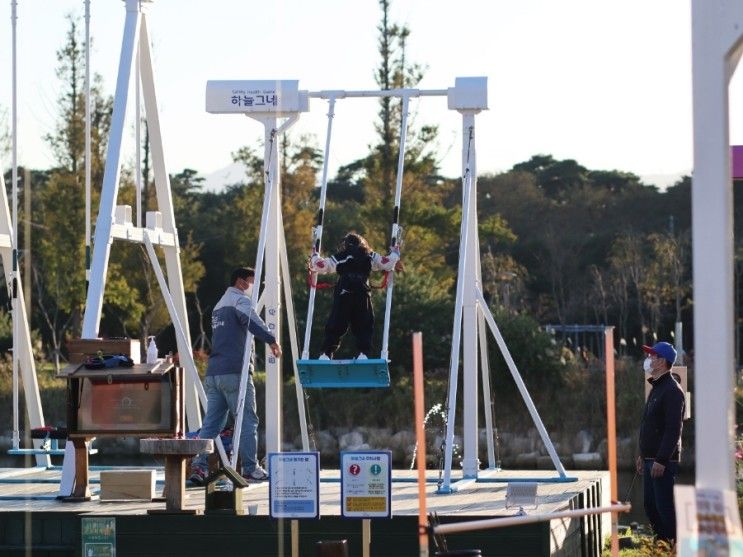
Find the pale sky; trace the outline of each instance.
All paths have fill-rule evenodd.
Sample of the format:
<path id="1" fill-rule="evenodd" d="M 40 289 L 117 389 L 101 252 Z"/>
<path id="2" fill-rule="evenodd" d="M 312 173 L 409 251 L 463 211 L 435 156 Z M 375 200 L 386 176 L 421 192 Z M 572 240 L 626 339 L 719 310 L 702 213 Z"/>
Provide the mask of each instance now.
<path id="1" fill-rule="evenodd" d="M 392 20 L 410 26 L 408 58 L 428 66 L 420 88 L 439 89 L 453 86 L 456 76 L 488 76 L 489 110 L 476 117 L 479 172 L 499 172 L 540 152 L 573 159 L 592 169 L 619 169 L 647 177 L 690 173 L 692 164 L 690 14 L 690 0 L 457 0 L 392 0 Z M 149 18 L 167 164 L 171 173 L 189 166 L 207 175 L 232 163 L 230 153 L 263 137 L 259 123 L 239 115 L 208 115 L 204 109 L 204 90 L 207 79 L 299 79 L 301 89 L 375 89 L 373 71 L 378 61 L 376 28 L 381 14 L 377 0 L 156 0 L 150 7 Z M 18 0 L 19 163 L 45 169 L 54 163 L 43 137 L 54 125 L 59 84 L 54 72 L 56 50 L 62 45 L 68 25 L 64 17 L 67 13 L 79 14 L 82 27 L 83 0 Z M 330 158 L 332 169 L 364 154 L 375 138 L 373 128 L 378 103 L 365 99 L 339 101 Z M 114 91 L 125 12 L 121 0 L 92 0 L 92 70 L 102 75 L 107 93 Z M 446 98 L 428 98 L 412 102 L 415 123 L 439 124 L 443 174 L 457 176 L 460 162 L 460 115 L 446 110 Z M 11 102 L 11 41 L 10 0 L 0 4 L 0 104 L 9 114 Z M 303 115 L 294 133 L 314 133 L 318 147 L 324 145 L 326 102 L 313 99 L 310 114 Z M 731 125 L 733 144 L 741 133 L 735 125 L 736 103 L 732 100 Z"/>

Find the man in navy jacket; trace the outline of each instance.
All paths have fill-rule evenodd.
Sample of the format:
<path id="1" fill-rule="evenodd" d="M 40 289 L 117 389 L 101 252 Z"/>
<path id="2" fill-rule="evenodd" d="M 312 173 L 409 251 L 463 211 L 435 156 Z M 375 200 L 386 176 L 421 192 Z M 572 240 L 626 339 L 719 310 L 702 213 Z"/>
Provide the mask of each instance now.
<path id="1" fill-rule="evenodd" d="M 646 403 L 640 429 L 639 442 L 640 454 L 636 462 L 637 472 L 643 476 L 645 512 L 658 539 L 672 543 L 676 538 L 676 519 L 673 494 L 675 477 L 678 471 L 681 449 L 682 420 L 684 415 L 685 397 L 683 390 L 670 372 L 672 366 L 676 358 L 676 351 L 672 345 L 666 342 L 659 342 L 652 346 L 641 346 L 647 357 L 644 364 L 645 371 L 649 376 L 648 380 L 652 387 Z"/>
<path id="2" fill-rule="evenodd" d="M 205 384 L 208 407 L 199 436 L 203 439 L 214 439 L 225 426 L 229 413 L 234 417 L 236 413 L 245 346 L 248 331 L 261 341 L 269 345 L 275 357 L 281 357 L 281 348 L 275 337 L 253 307 L 251 299 L 247 294 L 254 282 L 254 270 L 250 268 L 238 268 L 232 272 L 231 283 L 212 312 L 212 348 L 207 366 Z M 262 481 L 268 479 L 268 473 L 257 463 L 257 440 L 258 418 L 256 411 L 256 399 L 251 364 L 247 384 L 239 449 L 242 463 L 242 475 L 249 481 Z M 190 481 L 197 485 L 202 485 L 208 474 L 206 453 L 193 459 Z"/>

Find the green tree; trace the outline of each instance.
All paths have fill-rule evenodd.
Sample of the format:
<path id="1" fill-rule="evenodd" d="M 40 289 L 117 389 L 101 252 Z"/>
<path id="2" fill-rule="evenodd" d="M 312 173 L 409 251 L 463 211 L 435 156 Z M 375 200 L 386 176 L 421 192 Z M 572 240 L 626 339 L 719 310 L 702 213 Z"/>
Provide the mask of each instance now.
<path id="1" fill-rule="evenodd" d="M 64 44 L 57 53 L 58 63 L 57 75 L 62 85 L 62 91 L 58 100 L 59 120 L 54 132 L 46 136 L 58 165 L 50 171 L 48 179 L 39 190 L 34 202 L 34 219 L 44 233 L 34 235 L 34 277 L 37 294 L 35 300 L 48 334 L 56 361 L 66 334 L 79 335 L 85 296 L 84 199 L 84 129 L 85 109 L 82 73 L 83 51 L 76 22 L 70 17 L 70 26 Z M 92 149 L 91 158 L 92 184 L 99 184 L 102 180 L 106 143 L 110 122 L 112 99 L 102 96 L 100 79 L 97 75 L 91 88 L 91 137 Z M 98 193 L 94 187 L 93 204 L 97 201 Z"/>

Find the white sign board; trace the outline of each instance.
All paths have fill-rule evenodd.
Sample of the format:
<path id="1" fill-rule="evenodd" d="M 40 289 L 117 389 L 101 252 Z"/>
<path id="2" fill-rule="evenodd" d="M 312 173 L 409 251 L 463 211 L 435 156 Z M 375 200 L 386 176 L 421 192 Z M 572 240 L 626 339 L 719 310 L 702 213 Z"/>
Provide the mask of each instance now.
<path id="1" fill-rule="evenodd" d="M 693 486 L 677 485 L 674 490 L 674 495 L 677 521 L 678 555 L 682 557 L 712 556 L 719 557 L 730 557 L 743 555 L 743 538 L 736 494 L 733 490 L 697 489 Z"/>
<path id="2" fill-rule="evenodd" d="M 299 92 L 297 80 L 209 80 L 206 86 L 206 112 L 219 114 L 240 113 L 281 115 L 301 112 L 310 109 L 306 91 Z"/>
<path id="3" fill-rule="evenodd" d="M 391 517 L 391 451 L 343 451 L 341 455 L 340 463 L 341 473 L 341 514 L 345 517 L 354 517 L 367 518 L 382 517 L 387 518 Z"/>
<path id="4" fill-rule="evenodd" d="M 269 513 L 272 518 L 319 518 L 319 452 L 285 452 L 283 453 L 269 453 L 268 457 L 269 475 Z"/>

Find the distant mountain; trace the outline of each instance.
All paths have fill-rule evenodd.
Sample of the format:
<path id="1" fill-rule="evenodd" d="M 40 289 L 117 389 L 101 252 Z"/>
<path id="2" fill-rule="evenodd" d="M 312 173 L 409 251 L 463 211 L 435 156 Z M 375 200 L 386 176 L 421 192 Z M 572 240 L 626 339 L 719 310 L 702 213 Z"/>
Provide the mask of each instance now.
<path id="1" fill-rule="evenodd" d="M 205 180 L 203 190 L 206 191 L 218 193 L 222 191 L 227 187 L 232 185 L 246 182 L 247 178 L 247 174 L 245 165 L 241 163 L 232 163 L 232 164 L 208 174 L 204 176 Z"/>
<path id="2" fill-rule="evenodd" d="M 664 190 L 673 185 L 685 175 L 690 175 L 691 171 L 685 173 L 671 174 L 657 174 L 639 175 L 644 184 L 657 186 L 660 190 Z"/>
<path id="3" fill-rule="evenodd" d="M 217 170 L 204 176 L 205 180 L 203 191 L 219 193 L 229 186 L 236 184 L 247 182 L 247 173 L 245 165 L 241 163 L 233 163 L 225 167 Z M 660 190 L 664 190 L 677 182 L 684 175 L 690 174 L 690 172 L 685 173 L 669 174 L 654 174 L 640 175 L 642 182 L 649 185 L 657 186 Z"/>

